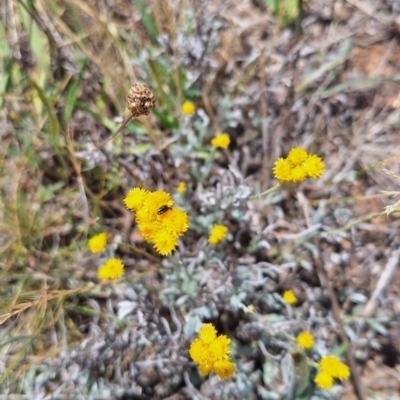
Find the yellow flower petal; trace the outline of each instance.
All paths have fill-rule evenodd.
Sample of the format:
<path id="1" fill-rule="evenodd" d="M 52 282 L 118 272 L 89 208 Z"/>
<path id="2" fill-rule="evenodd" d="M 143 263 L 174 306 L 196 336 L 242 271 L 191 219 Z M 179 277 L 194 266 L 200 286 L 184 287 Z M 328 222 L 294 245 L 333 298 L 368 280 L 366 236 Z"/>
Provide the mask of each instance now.
<path id="1" fill-rule="evenodd" d="M 291 290 L 286 290 L 283 294 L 283 298 L 288 304 L 292 305 L 296 303 L 297 301 L 297 299 L 293 291 Z"/>
<path id="2" fill-rule="evenodd" d="M 211 323 L 202 325 L 199 331 L 199 338 L 205 343 L 210 343 L 216 339 L 216 332 L 217 334 L 215 327 L 214 327 Z"/>
<path id="3" fill-rule="evenodd" d="M 98 273 L 98 277 L 103 280 L 108 279 L 116 279 L 123 275 L 124 271 L 124 266 L 121 260 L 116 258 L 110 258 L 99 268 Z"/>
<path id="4" fill-rule="evenodd" d="M 186 191 L 186 183 L 182 181 L 181 181 L 178 186 L 178 190 L 177 188 L 178 193 L 182 194 L 183 193 Z"/>
<path id="5" fill-rule="evenodd" d="M 213 147 L 227 149 L 231 141 L 230 137 L 229 135 L 225 133 L 221 133 L 211 140 L 211 144 Z"/>
<path id="6" fill-rule="evenodd" d="M 93 253 L 98 253 L 102 252 L 105 248 L 107 243 L 107 233 L 104 232 L 96 235 L 89 239 L 88 244 L 89 250 Z"/>
<path id="7" fill-rule="evenodd" d="M 286 159 L 280 158 L 275 162 L 273 172 L 275 178 L 279 181 L 283 183 L 285 182 L 289 182 L 291 179 L 291 174 L 293 167 L 290 161 Z"/>
<path id="8" fill-rule="evenodd" d="M 134 211 L 136 211 L 143 206 L 145 200 L 149 192 L 143 189 L 137 187 L 130 190 L 124 199 L 124 203 L 127 209 Z"/>
<path id="9" fill-rule="evenodd" d="M 290 179 L 293 182 L 298 183 L 303 181 L 307 178 L 307 174 L 305 170 L 302 166 L 295 166 L 292 170 L 291 172 Z"/>
<path id="10" fill-rule="evenodd" d="M 326 373 L 333 377 L 338 379 L 343 380 L 347 379 L 350 375 L 350 370 L 348 366 L 340 361 L 337 357 L 330 355 L 323 357 L 320 361 L 320 367 L 321 371 Z"/>
<path id="11" fill-rule="evenodd" d="M 196 110 L 196 107 L 194 103 L 190 101 L 186 101 L 182 104 L 181 108 L 181 112 L 184 114 L 189 115 L 193 114 Z"/>
<path id="12" fill-rule="evenodd" d="M 191 344 L 190 346 L 189 353 L 193 361 L 197 364 L 199 364 L 203 358 L 206 350 L 203 341 L 198 338 L 196 338 Z"/>
<path id="13" fill-rule="evenodd" d="M 214 224 L 209 237 L 208 242 L 213 245 L 216 245 L 226 237 L 228 230 L 226 226 L 218 224 Z"/>
<path id="14" fill-rule="evenodd" d="M 160 254 L 164 256 L 170 255 L 175 249 L 178 245 L 177 237 L 173 235 L 169 232 L 164 230 L 160 230 L 153 235 L 151 240 L 153 243 L 155 250 Z"/>
<path id="15" fill-rule="evenodd" d="M 299 166 L 307 159 L 308 155 L 307 151 L 305 149 L 298 147 L 294 147 L 296 148 L 291 149 L 287 157 L 287 158 L 293 165 L 294 166 Z"/>
<path id="16" fill-rule="evenodd" d="M 235 364 L 232 362 L 228 360 L 222 360 L 215 362 L 213 366 L 214 372 L 222 379 L 226 379 L 230 378 L 233 374 L 235 370 Z"/>
<path id="17" fill-rule="evenodd" d="M 325 165 L 323 161 L 319 156 L 315 155 L 310 155 L 305 161 L 303 164 L 304 169 L 307 175 L 312 178 L 316 179 L 320 177 L 324 172 L 325 168 Z"/>
<path id="18" fill-rule="evenodd" d="M 303 349 L 307 350 L 312 348 L 314 344 L 314 340 L 313 336 L 310 332 L 306 331 L 302 331 L 297 337 L 296 340 L 299 346 Z"/>
<path id="19" fill-rule="evenodd" d="M 314 381 L 317 385 L 319 387 L 322 389 L 330 389 L 333 385 L 334 379 L 330 375 L 322 371 L 318 373 Z"/>
<path id="20" fill-rule="evenodd" d="M 225 335 L 219 335 L 210 345 L 210 351 L 215 359 L 216 360 L 224 359 L 228 354 L 230 351 L 230 344 L 231 340 Z"/>

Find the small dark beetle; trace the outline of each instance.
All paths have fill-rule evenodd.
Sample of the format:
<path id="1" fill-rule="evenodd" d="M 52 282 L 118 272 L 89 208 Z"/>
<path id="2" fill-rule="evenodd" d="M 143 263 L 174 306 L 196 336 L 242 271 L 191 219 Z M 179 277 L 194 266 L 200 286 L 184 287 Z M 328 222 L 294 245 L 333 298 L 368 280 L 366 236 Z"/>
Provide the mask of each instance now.
<path id="1" fill-rule="evenodd" d="M 157 214 L 160 215 L 164 214 L 164 213 L 170 209 L 172 208 L 166 205 L 164 205 L 162 206 L 157 210 Z"/>

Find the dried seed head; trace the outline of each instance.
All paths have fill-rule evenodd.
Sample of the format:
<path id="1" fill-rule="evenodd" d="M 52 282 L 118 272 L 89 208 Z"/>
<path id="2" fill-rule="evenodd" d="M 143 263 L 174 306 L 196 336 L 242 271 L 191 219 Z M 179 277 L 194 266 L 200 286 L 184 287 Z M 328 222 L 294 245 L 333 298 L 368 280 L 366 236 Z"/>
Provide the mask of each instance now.
<path id="1" fill-rule="evenodd" d="M 137 117 L 141 115 L 149 115 L 150 109 L 155 108 L 155 104 L 156 102 L 154 94 L 150 91 L 146 84 L 139 85 L 137 84 L 133 84 L 130 89 L 126 96 L 126 103 L 127 107 L 130 111 L 133 117 Z"/>

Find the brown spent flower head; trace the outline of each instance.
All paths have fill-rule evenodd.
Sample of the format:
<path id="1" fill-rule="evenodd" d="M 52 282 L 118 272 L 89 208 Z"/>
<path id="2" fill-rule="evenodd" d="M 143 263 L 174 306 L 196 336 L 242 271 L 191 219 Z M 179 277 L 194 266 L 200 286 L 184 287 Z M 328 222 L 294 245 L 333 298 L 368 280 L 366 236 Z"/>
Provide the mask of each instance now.
<path id="1" fill-rule="evenodd" d="M 155 108 L 156 101 L 153 93 L 149 89 L 146 84 L 138 85 L 140 84 L 133 84 L 130 89 L 126 96 L 126 105 L 130 112 L 133 117 L 138 117 L 142 115 L 149 115 L 150 109 Z"/>

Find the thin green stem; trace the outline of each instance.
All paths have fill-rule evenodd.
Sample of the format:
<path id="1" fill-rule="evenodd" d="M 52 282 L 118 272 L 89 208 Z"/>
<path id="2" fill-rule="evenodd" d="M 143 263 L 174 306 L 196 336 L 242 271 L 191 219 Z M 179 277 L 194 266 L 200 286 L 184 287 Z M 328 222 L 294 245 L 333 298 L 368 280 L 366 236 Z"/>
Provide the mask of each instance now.
<path id="1" fill-rule="evenodd" d="M 254 199 L 259 198 L 263 196 L 265 196 L 276 191 L 281 187 L 281 183 L 279 183 L 277 184 L 271 188 L 259 194 L 255 195 L 251 197 L 250 198 L 250 199 Z"/>

